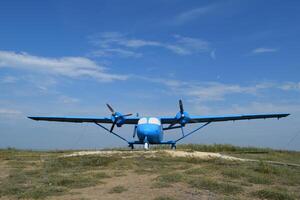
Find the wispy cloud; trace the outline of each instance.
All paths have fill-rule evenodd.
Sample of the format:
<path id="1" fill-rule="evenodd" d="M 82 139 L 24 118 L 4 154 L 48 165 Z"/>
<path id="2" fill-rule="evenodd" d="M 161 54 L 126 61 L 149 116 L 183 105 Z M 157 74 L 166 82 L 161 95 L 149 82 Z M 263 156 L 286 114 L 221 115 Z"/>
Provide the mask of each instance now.
<path id="1" fill-rule="evenodd" d="M 181 13 L 176 16 L 173 23 L 176 25 L 180 25 L 190 21 L 194 20 L 215 10 L 216 6 L 215 4 L 211 4 L 213 5 L 209 5 L 195 8 L 188 10 L 185 11 Z"/>
<path id="2" fill-rule="evenodd" d="M 163 79 L 147 78 L 143 77 L 142 79 L 146 81 L 165 85 L 168 89 L 169 92 L 178 95 L 189 97 L 198 102 L 222 101 L 226 99 L 228 96 L 236 94 L 249 95 L 255 96 L 260 95 L 262 91 L 273 90 L 279 90 L 284 91 L 289 90 L 300 91 L 300 83 L 296 82 L 279 83 L 273 82 L 262 82 L 250 85 L 232 84 L 228 84 L 220 82 L 207 82 L 187 81 L 183 81 L 172 79 Z"/>
<path id="3" fill-rule="evenodd" d="M 8 116 L 14 115 L 18 115 L 22 114 L 22 112 L 17 110 L 2 108 L 0 108 L 0 114 L 1 116 L 5 116 L 10 115 Z"/>
<path id="4" fill-rule="evenodd" d="M 14 76 L 8 76 L 10 75 L 6 76 L 5 76 L 0 79 L 2 83 L 8 83 L 8 84 L 17 82 L 18 80 L 18 78 Z"/>
<path id="5" fill-rule="evenodd" d="M 226 84 L 218 82 L 204 82 L 202 83 L 190 83 L 185 85 L 185 84 L 181 85 L 181 87 L 174 87 L 173 90 L 174 90 L 181 93 L 193 98 L 199 102 L 210 101 L 219 101 L 224 100 L 226 96 L 234 94 L 244 94 L 257 95 L 260 90 L 265 89 L 272 87 L 272 85 L 263 83 L 248 86 L 244 86 L 237 84 Z"/>
<path id="6" fill-rule="evenodd" d="M 261 47 L 259 48 L 253 49 L 252 52 L 254 54 L 271 53 L 276 52 L 280 49 L 274 48 L 269 48 Z"/>
<path id="7" fill-rule="evenodd" d="M 229 114 L 243 114 L 264 113 L 273 113 L 277 112 L 286 113 L 291 113 L 300 112 L 300 104 L 292 104 L 268 102 L 263 102 L 253 101 L 255 102 L 251 102 L 244 104 L 235 104 L 225 107 L 221 107 L 209 106 L 201 104 L 196 105 L 195 108 L 195 112 L 202 113 L 202 115 L 209 115 L 214 114 L 218 115 Z"/>
<path id="8" fill-rule="evenodd" d="M 284 83 L 278 86 L 280 89 L 288 91 L 289 90 L 295 90 L 300 91 L 300 82 L 286 82 L 288 83 Z"/>
<path id="9" fill-rule="evenodd" d="M 115 55 L 122 57 L 135 57 L 137 58 L 143 56 L 141 55 L 143 54 L 132 51 L 119 48 L 104 48 L 106 49 L 101 49 L 93 51 L 90 55 L 92 56 L 99 57 L 111 57 Z"/>
<path id="10" fill-rule="evenodd" d="M 48 74 L 57 75 L 73 78 L 86 77 L 90 77 L 103 82 L 118 80 L 126 80 L 128 76 L 109 73 L 105 67 L 99 65 L 93 61 L 87 58 L 81 57 L 70 57 L 52 58 L 42 57 L 31 55 L 27 53 L 18 53 L 10 51 L 0 51 L 0 67 L 15 68 Z"/>
<path id="11" fill-rule="evenodd" d="M 80 100 L 78 98 L 70 97 L 65 95 L 61 95 L 58 100 L 58 101 L 63 103 L 66 104 L 71 104 L 78 103 Z"/>
<path id="12" fill-rule="evenodd" d="M 174 51 L 176 53 L 185 55 L 190 54 L 202 52 L 206 52 L 210 50 L 210 46 L 209 42 L 203 40 L 198 38 L 186 37 L 184 37 L 180 35 L 174 35 L 175 40 L 176 38 L 176 42 L 175 46 L 185 51 L 184 53 L 180 52 Z"/>
<path id="13" fill-rule="evenodd" d="M 187 55 L 199 53 L 207 52 L 211 51 L 210 43 L 204 40 L 198 38 L 186 37 L 179 35 L 173 35 L 173 42 L 165 42 L 149 40 L 139 39 L 133 38 L 129 38 L 122 34 L 117 32 L 106 32 L 97 35 L 91 36 L 89 38 L 90 43 L 94 45 L 97 49 L 93 51 L 90 55 L 94 56 L 107 57 L 113 56 L 130 57 L 140 57 L 143 55 L 140 50 L 141 48 L 150 47 L 165 49 L 179 55 Z"/>

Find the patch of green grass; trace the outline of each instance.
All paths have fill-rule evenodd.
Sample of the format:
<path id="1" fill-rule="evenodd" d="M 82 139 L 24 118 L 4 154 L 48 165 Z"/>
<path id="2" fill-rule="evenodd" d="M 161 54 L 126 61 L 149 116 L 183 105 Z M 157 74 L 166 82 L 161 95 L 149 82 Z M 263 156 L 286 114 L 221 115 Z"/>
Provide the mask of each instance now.
<path id="1" fill-rule="evenodd" d="M 210 191 L 215 192 L 222 194 L 237 194 L 243 191 L 243 189 L 241 186 L 230 183 L 223 182 L 219 182 L 216 180 L 210 178 L 206 178 L 202 177 L 203 178 L 194 178 L 187 182 L 191 185 L 191 186 L 200 189 L 205 189 Z"/>
<path id="2" fill-rule="evenodd" d="M 31 198 L 36 199 L 40 198 L 44 198 L 47 196 L 64 194 L 65 188 L 59 187 L 53 185 L 45 184 L 39 184 L 36 179 L 31 177 L 27 175 L 22 171 L 18 170 L 20 171 L 13 171 L 0 185 L 0 196 L 14 196 L 18 198 Z"/>
<path id="3" fill-rule="evenodd" d="M 135 171 L 136 172 L 140 174 L 145 174 L 149 173 L 154 174 L 152 173 L 158 174 L 162 174 L 167 173 L 171 170 L 175 170 L 180 164 L 180 166 L 185 163 L 183 161 L 179 161 L 175 159 L 169 157 L 164 154 L 161 155 L 157 157 L 152 157 L 148 158 L 141 156 L 142 157 L 134 158 L 133 160 L 134 164 L 133 168 Z"/>
<path id="4" fill-rule="evenodd" d="M 73 157 L 69 157 L 65 158 L 61 157 L 56 158 L 47 160 L 44 167 L 48 172 L 59 171 L 66 171 L 74 170 L 79 171 L 77 170 L 83 169 L 85 170 L 90 168 L 101 167 L 103 168 L 118 160 L 117 157 L 113 157 L 95 156 L 77 156 Z"/>
<path id="5" fill-rule="evenodd" d="M 43 184 L 47 185 L 51 185 L 56 186 L 68 188 L 82 188 L 86 187 L 93 186 L 101 182 L 101 179 L 90 175 L 84 174 L 80 174 L 72 173 L 70 174 L 51 174 L 50 176 L 44 177 Z"/>
<path id="6" fill-rule="evenodd" d="M 267 152 L 263 153 L 259 153 L 241 152 L 227 152 L 230 156 L 230 154 L 237 157 L 249 159 L 255 159 L 265 161 L 274 161 L 288 163 L 300 164 L 300 153 L 298 152 L 290 151 L 272 150 L 268 150 Z"/>
<path id="7" fill-rule="evenodd" d="M 276 189 L 267 188 L 269 189 L 264 189 L 253 192 L 252 194 L 257 197 L 262 199 L 279 200 L 294 200 L 295 198 L 288 193 L 288 192 Z"/>
<path id="8" fill-rule="evenodd" d="M 23 198 L 27 199 L 28 198 L 39 199 L 43 199 L 49 196 L 58 195 L 62 195 L 66 191 L 65 188 L 60 187 L 46 186 L 42 186 L 38 187 L 35 187 L 29 188 L 25 191 L 17 195 L 18 198 Z"/>
<path id="9" fill-rule="evenodd" d="M 38 167 L 32 166 L 19 167 L 14 165 L 10 166 L 13 168 L 9 172 L 9 176 L 1 180 L 0 185 L 0 196 L 14 196 L 17 198 L 30 198 L 37 199 L 55 195 L 60 195 L 72 188 L 80 188 L 92 186 L 101 183 L 102 179 L 111 177 L 104 172 L 90 171 L 85 171 L 92 166 L 99 166 L 106 165 L 108 162 L 101 162 L 104 160 L 95 159 L 91 159 L 91 164 L 85 159 L 81 160 L 77 159 L 66 160 L 61 158 L 55 159 L 51 159 L 44 161 L 44 164 Z"/>
<path id="10" fill-rule="evenodd" d="M 300 172 L 299 168 L 295 167 L 291 167 L 278 165 L 273 165 L 268 163 L 262 162 L 259 163 L 250 165 L 249 164 L 249 169 L 253 171 L 249 174 L 251 175 L 262 178 L 267 179 L 271 181 L 278 182 L 284 185 L 292 185 L 290 186 L 296 185 L 300 185 Z"/>
<path id="11" fill-rule="evenodd" d="M 260 162 L 259 162 L 258 166 L 257 164 L 254 170 L 260 173 L 265 174 L 277 174 L 279 173 L 278 169 L 279 168 L 272 165 L 262 161 Z"/>
<path id="12" fill-rule="evenodd" d="M 209 173 L 209 169 L 205 168 L 206 167 L 203 167 L 199 168 L 194 168 L 186 170 L 184 173 L 190 175 L 201 175 Z"/>
<path id="13" fill-rule="evenodd" d="M 245 176 L 247 172 L 244 169 L 240 168 L 226 168 L 221 171 L 221 172 L 223 176 L 230 178 L 237 179 L 241 178 Z"/>
<path id="14" fill-rule="evenodd" d="M 265 184 L 269 185 L 273 183 L 272 178 L 271 180 L 270 176 L 262 175 L 250 175 L 252 176 L 248 176 L 247 180 L 249 183 L 258 184 Z"/>
<path id="15" fill-rule="evenodd" d="M 180 173 L 172 173 L 170 174 L 166 174 L 160 175 L 156 178 L 154 180 L 153 186 L 154 188 L 169 187 L 171 186 L 171 183 L 181 182 L 183 180 L 184 176 Z"/>
<path id="16" fill-rule="evenodd" d="M 127 191 L 128 189 L 123 186 L 116 186 L 112 188 L 109 192 L 110 193 L 121 193 Z"/>
<path id="17" fill-rule="evenodd" d="M 90 174 L 90 175 L 97 179 L 111 178 L 112 177 L 107 174 L 108 173 L 102 172 L 93 172 L 91 173 Z"/>

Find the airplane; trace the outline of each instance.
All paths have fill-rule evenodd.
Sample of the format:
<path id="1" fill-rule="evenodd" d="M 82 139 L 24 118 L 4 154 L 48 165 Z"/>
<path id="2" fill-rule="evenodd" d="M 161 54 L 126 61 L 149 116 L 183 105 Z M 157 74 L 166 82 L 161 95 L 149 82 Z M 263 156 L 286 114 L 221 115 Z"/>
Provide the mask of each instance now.
<path id="1" fill-rule="evenodd" d="M 208 125 L 215 122 L 258 119 L 275 118 L 279 119 L 285 117 L 291 114 L 263 114 L 241 115 L 208 116 L 190 116 L 184 109 L 183 105 L 182 100 L 179 100 L 179 112 L 173 117 L 138 117 L 138 113 L 136 117 L 129 117 L 133 114 L 124 114 L 117 112 L 108 104 L 106 104 L 111 113 L 111 117 L 70 117 L 66 116 L 58 117 L 50 117 L 28 116 L 29 119 L 40 121 L 72 122 L 75 123 L 93 123 L 104 129 L 106 131 L 116 136 L 129 144 L 127 145 L 133 149 L 134 149 L 134 145 L 144 145 L 144 149 L 148 150 L 150 144 L 163 144 L 170 145 L 172 149 L 176 149 L 176 143 L 196 132 Z M 125 124 L 134 125 L 133 138 L 137 136 L 138 140 L 130 141 L 115 132 L 114 131 L 115 126 L 120 127 Z M 181 129 L 182 136 L 174 140 L 167 141 L 163 141 L 163 135 L 165 131 L 173 129 L 180 129 Z M 200 123 L 201 125 L 188 133 L 185 133 L 183 128 L 188 124 L 192 124 L 194 123 Z M 112 124 L 110 129 L 101 124 Z"/>

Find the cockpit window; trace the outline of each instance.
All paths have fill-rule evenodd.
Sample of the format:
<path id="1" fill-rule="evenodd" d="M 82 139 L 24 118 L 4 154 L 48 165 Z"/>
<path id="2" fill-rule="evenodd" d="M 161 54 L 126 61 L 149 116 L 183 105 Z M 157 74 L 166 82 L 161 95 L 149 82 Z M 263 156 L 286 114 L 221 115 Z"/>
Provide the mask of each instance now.
<path id="1" fill-rule="evenodd" d="M 141 118 L 140 120 L 139 118 L 138 124 L 147 124 L 147 118 Z"/>
<path id="2" fill-rule="evenodd" d="M 161 123 L 159 119 L 155 118 L 149 118 L 149 122 L 147 123 L 152 124 L 161 125 Z"/>

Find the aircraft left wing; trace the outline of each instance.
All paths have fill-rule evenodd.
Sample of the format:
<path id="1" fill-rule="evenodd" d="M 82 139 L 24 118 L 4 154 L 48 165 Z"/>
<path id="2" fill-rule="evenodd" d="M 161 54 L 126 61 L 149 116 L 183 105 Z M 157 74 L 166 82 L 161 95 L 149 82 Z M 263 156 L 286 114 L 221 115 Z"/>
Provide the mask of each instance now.
<path id="1" fill-rule="evenodd" d="M 40 121 L 47 121 L 64 122 L 83 123 L 113 123 L 113 122 L 110 118 L 102 117 L 73 117 L 69 116 L 57 117 L 50 117 L 48 116 L 44 117 L 32 116 L 28 116 L 29 119 Z M 124 120 L 124 124 L 137 124 L 139 119 L 138 117 L 126 117 Z"/>
<path id="2" fill-rule="evenodd" d="M 196 123 L 215 122 L 229 121 L 244 120 L 258 119 L 277 118 L 281 118 L 286 117 L 290 114 L 254 114 L 252 115 L 234 115 L 214 116 L 191 116 L 189 121 L 186 123 Z M 162 117 L 161 120 L 162 124 L 172 124 L 177 121 L 177 119 L 173 117 Z"/>

